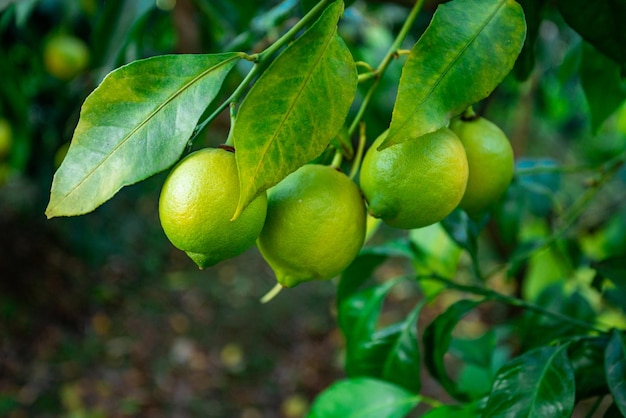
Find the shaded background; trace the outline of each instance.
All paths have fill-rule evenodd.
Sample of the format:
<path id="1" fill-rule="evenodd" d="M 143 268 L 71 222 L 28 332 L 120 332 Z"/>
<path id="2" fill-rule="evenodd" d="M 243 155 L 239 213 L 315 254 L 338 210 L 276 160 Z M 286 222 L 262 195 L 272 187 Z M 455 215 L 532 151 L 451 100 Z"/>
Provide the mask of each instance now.
<path id="1" fill-rule="evenodd" d="M 0 160 L 0 416 L 93 418 L 100 417 L 301 417 L 314 396 L 342 375 L 342 338 L 335 323 L 334 282 L 307 284 L 281 293 L 273 302 L 262 306 L 258 299 L 274 285 L 273 274 L 256 249 L 201 272 L 184 254 L 171 246 L 160 228 L 157 213 L 158 194 L 166 172 L 125 189 L 90 215 L 48 220 L 43 216 L 52 179 L 77 122 L 81 103 L 109 71 L 132 60 L 165 53 L 209 53 L 236 50 L 259 52 L 293 24 L 302 11 L 298 1 L 171 1 L 23 0 L 0 10 L 0 115 L 12 126 L 13 142 L 9 153 Z M 599 140 L 590 133 L 586 106 L 580 82 L 566 64 L 579 39 L 551 13 L 541 27 L 537 48 L 538 66 L 523 84 L 510 77 L 479 110 L 507 131 L 518 157 L 531 167 L 541 163 L 597 164 L 625 149 L 626 108 L 622 107 L 609 121 Z M 356 2 L 347 12 L 339 30 L 357 59 L 376 65 L 386 52 L 409 10 L 401 3 Z M 577 224 L 577 230 L 607 251 L 626 251 L 623 173 Z M 42 58 L 45 41 L 57 32 L 71 34 L 84 40 L 90 49 L 90 66 L 75 78 L 63 82 L 47 73 Z M 557 174 L 535 180 L 543 189 L 533 192 L 529 217 L 547 221 L 585 188 L 582 176 L 561 179 Z M 369 138 L 374 139 L 389 123 L 401 65 L 392 64 L 365 116 Z M 484 238 L 488 256 L 497 261 L 511 254 L 501 222 Z M 227 114 L 222 116 L 194 143 L 194 148 L 219 145 L 229 132 Z M 429 2 L 406 42 L 409 49 L 429 21 L 436 2 Z M 415 290 L 401 289 L 390 297 L 397 304 L 385 313 L 390 317 L 403 314 L 403 301 L 416 296 Z M 412 269 L 394 259 L 376 272 L 381 280 Z M 474 334 L 496 319 L 471 318 L 467 331 Z M 245 76 L 243 68 L 226 79 L 224 97 Z M 372 244 L 405 234 L 382 227 Z M 445 401 L 437 385 L 426 383 L 424 391 Z M 551 259 L 534 267 L 541 270 L 561 268 Z M 519 224 L 522 215 L 515 213 L 506 219 Z"/>

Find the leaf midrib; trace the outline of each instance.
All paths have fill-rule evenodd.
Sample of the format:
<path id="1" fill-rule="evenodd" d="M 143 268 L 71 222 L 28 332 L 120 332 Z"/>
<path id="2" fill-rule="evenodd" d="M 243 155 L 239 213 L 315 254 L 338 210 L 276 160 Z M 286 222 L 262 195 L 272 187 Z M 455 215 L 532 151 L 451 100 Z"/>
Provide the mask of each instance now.
<path id="1" fill-rule="evenodd" d="M 146 125 L 164 108 L 198 81 L 205 77 L 210 73 L 233 60 L 238 58 L 238 54 L 234 54 L 233 56 L 210 67 L 203 71 L 186 83 L 172 94 L 151 112 L 139 124 L 123 137 L 121 141 L 113 147 L 111 151 L 99 162 L 93 166 L 81 180 L 58 200 L 57 204 L 49 208 L 47 212 L 51 213 L 65 201 L 102 167 L 118 150 L 132 138 L 132 136 Z"/>

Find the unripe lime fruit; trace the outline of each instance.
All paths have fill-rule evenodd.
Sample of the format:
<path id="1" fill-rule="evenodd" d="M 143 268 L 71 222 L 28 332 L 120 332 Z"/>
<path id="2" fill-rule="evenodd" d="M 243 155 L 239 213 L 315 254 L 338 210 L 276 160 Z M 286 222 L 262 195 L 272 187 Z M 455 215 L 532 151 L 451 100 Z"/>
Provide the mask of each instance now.
<path id="1" fill-rule="evenodd" d="M 12 129 L 10 124 L 5 118 L 0 118 L 0 159 L 4 158 L 9 154 L 12 144 L 13 140 Z"/>
<path id="2" fill-rule="evenodd" d="M 239 200 L 239 180 L 234 153 L 223 149 L 211 149 L 207 148 L 192 153 L 179 162 L 169 174 L 163 186 L 159 201 L 159 215 L 161 224 L 166 235 L 174 246 L 184 251 L 201 269 L 240 254 L 253 245 L 263 226 L 267 209 L 267 198 L 264 192 L 251 202 L 236 220 L 231 221 Z"/>
<path id="3" fill-rule="evenodd" d="M 47 41 L 44 47 L 44 65 L 48 73 L 57 78 L 65 81 L 70 80 L 82 72 L 87 67 L 89 60 L 89 50 L 86 44 L 79 38 L 69 35 L 55 35 Z"/>
<path id="4" fill-rule="evenodd" d="M 404 229 L 412 229 L 426 226 L 442 220 L 455 209 L 464 194 L 468 176 L 468 164 L 463 146 L 458 137 L 450 130 L 444 127 L 436 131 L 402 143 L 393 145 L 382 150 L 377 149 L 386 137 L 387 131 L 380 135 L 369 148 L 363 160 L 360 175 L 360 185 L 368 205 L 369 213 L 391 226 Z"/>
<path id="5" fill-rule="evenodd" d="M 357 185 L 344 174 L 329 166 L 310 164 L 301 167 L 268 191 L 268 210 L 265 225 L 257 241 L 258 248 L 265 259 L 275 272 L 278 283 L 285 287 L 292 287 L 305 281 L 329 279 L 339 274 L 353 261 L 363 244 L 366 230 L 366 216 L 365 205 Z"/>
<path id="6" fill-rule="evenodd" d="M 486 210 L 503 195 L 512 180 L 514 169 L 514 160 L 513 151 L 509 141 L 504 133 L 497 125 L 482 117 L 474 117 L 467 120 L 460 118 L 454 119 L 450 125 L 451 130 L 455 132 L 463 144 L 466 152 L 469 166 L 469 176 L 466 191 L 459 205 L 463 209 L 472 217 L 476 217 Z"/>

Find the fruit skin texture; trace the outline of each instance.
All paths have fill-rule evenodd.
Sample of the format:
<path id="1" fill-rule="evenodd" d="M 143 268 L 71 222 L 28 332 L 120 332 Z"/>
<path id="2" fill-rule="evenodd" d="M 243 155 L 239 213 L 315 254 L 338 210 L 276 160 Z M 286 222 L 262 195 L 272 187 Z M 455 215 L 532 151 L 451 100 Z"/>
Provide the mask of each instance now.
<path id="1" fill-rule="evenodd" d="M 159 200 L 159 216 L 163 230 L 174 246 L 182 250 L 201 268 L 209 267 L 223 260 L 237 256 L 253 245 L 263 226 L 267 209 L 267 198 L 265 192 L 254 199 L 235 221 L 230 220 L 236 209 L 239 197 L 239 182 L 234 153 L 223 149 L 206 148 L 192 153 L 179 162 L 170 173 L 164 183 Z"/>
<path id="2" fill-rule="evenodd" d="M 292 287 L 307 281 L 329 279 L 339 274 L 353 261 L 363 244 L 366 230 L 366 215 L 365 204 L 356 184 L 344 174 L 329 166 L 310 164 L 301 167 L 268 191 L 268 211 L 265 225 L 257 241 L 258 248 L 265 259 L 275 272 L 278 283 L 285 287 Z"/>
<path id="3" fill-rule="evenodd" d="M 68 35 L 56 35 L 48 40 L 44 47 L 44 64 L 47 72 L 58 79 L 66 81 L 70 80 L 82 72 L 87 66 L 89 62 L 89 50 L 85 43 L 80 39 L 76 37 Z"/>
<path id="4" fill-rule="evenodd" d="M 387 131 L 380 135 L 368 150 L 363 160 L 360 177 L 360 186 L 368 203 L 369 213 L 392 227 L 404 229 L 413 229 L 423 227 L 440 221 L 453 211 L 461 200 L 465 191 L 468 177 L 468 163 L 462 143 L 452 131 L 445 127 L 434 132 L 381 150 L 377 149 L 386 137 Z"/>
<path id="5" fill-rule="evenodd" d="M 455 132 L 465 147 L 469 166 L 469 175 L 467 187 L 464 196 L 459 205 L 463 209 L 472 217 L 476 217 L 480 215 L 502 196 L 511 182 L 514 171 L 514 157 L 512 148 L 509 141 L 504 133 L 497 125 L 482 117 L 477 117 L 466 120 L 459 118 L 453 120 L 450 125 L 451 130 Z"/>

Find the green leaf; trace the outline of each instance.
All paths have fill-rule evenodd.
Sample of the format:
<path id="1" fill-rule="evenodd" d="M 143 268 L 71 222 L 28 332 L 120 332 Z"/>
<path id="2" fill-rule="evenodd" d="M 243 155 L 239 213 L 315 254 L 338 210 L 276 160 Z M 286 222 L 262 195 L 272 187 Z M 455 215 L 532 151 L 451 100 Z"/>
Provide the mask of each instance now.
<path id="1" fill-rule="evenodd" d="M 571 343 L 569 347 L 569 356 L 574 372 L 575 377 L 576 401 L 598 396 L 602 396 L 608 392 L 604 367 L 604 353 L 609 339 L 603 335 L 597 337 L 587 338 Z"/>
<path id="2" fill-rule="evenodd" d="M 452 417 L 457 418 L 474 418 L 479 416 L 477 409 L 475 404 L 471 404 L 459 405 L 447 405 L 435 408 L 431 410 L 427 413 L 421 416 L 423 418 L 448 418 Z"/>
<path id="3" fill-rule="evenodd" d="M 583 52 L 580 70 L 581 83 L 590 109 L 592 128 L 593 132 L 597 132 L 601 125 L 611 114 L 615 112 L 626 99 L 626 83 L 621 78 L 619 66 L 603 54 L 599 52 L 590 45 L 585 43 L 583 47 Z"/>
<path id="4" fill-rule="evenodd" d="M 388 136 L 380 148 L 403 142 L 434 131 L 446 125 L 450 118 L 460 113 L 470 105 L 488 96 L 497 87 L 512 68 L 524 42 L 526 30 L 523 11 L 520 5 L 513 0 L 456 0 L 439 6 L 428 28 L 414 46 L 403 68 Z"/>
<path id="5" fill-rule="evenodd" d="M 626 333 L 614 330 L 606 349 L 605 354 L 605 369 L 607 382 L 615 403 L 623 415 L 626 416 Z"/>
<path id="6" fill-rule="evenodd" d="M 396 384 L 416 393 L 420 390 L 420 355 L 417 337 L 417 319 L 423 303 L 418 304 L 403 321 L 381 329 L 377 329 L 381 309 L 384 299 L 393 286 L 403 278 L 397 278 L 354 294 L 343 300 L 339 307 L 339 321 L 340 327 L 346 338 L 346 372 L 350 377 L 365 376 L 380 378 Z"/>
<path id="7" fill-rule="evenodd" d="M 456 209 L 442 221 L 441 224 L 452 240 L 463 249 L 467 250 L 472 260 L 475 271 L 480 278 L 479 268 L 478 251 L 478 238 L 481 232 L 484 228 L 489 218 L 485 215 L 481 220 L 477 221 L 470 218 L 464 210 Z"/>
<path id="8" fill-rule="evenodd" d="M 87 98 L 82 107 L 79 121 L 66 157 L 56 173 L 52 184 L 50 201 L 46 210 L 47 217 L 78 215 L 90 212 L 109 199 L 124 186 L 133 184 L 169 167 L 179 158 L 199 119 L 208 105 L 218 93 L 225 77 L 240 58 L 238 52 L 213 55 L 164 55 L 133 62 L 110 73 Z"/>
<path id="9" fill-rule="evenodd" d="M 238 207 L 233 217 L 235 219 L 255 196 L 277 183 L 296 169 L 320 155 L 342 127 L 356 93 L 357 81 L 356 66 L 349 50 L 337 33 L 337 24 L 343 9 L 342 1 L 337 1 L 329 6 L 315 24 L 281 53 L 263 73 L 241 103 L 232 133 L 236 150 L 236 158 L 239 172 L 241 191 Z"/>
<path id="10" fill-rule="evenodd" d="M 420 372 L 420 352 L 417 333 L 417 320 L 423 304 L 420 303 L 413 309 L 402 323 L 392 346 L 386 354 L 381 377 L 385 380 L 396 384 L 414 392 L 419 393 L 421 387 Z"/>
<path id="11" fill-rule="evenodd" d="M 461 401 L 468 401 L 470 397 L 459 389 L 457 383 L 449 377 L 445 365 L 444 358 L 451 344 L 452 336 L 452 332 L 458 323 L 464 316 L 483 302 L 484 300 L 475 301 L 473 300 L 460 300 L 449 307 L 429 324 L 425 330 L 423 335 L 424 349 L 424 362 L 431 375 L 436 379 L 451 396 Z"/>
<path id="12" fill-rule="evenodd" d="M 573 411 L 575 395 L 573 368 L 567 356 L 567 345 L 551 347 L 547 346 L 530 351 L 514 359 L 502 367 L 497 374 L 492 390 L 483 413 L 484 417 L 514 417 L 518 418 L 529 417 L 570 417 Z"/>
<path id="13" fill-rule="evenodd" d="M 547 0 L 517 0 L 523 8 L 525 18 L 527 26 L 527 35 L 522 50 L 515 63 L 514 69 L 514 73 L 517 79 L 521 81 L 526 80 L 534 68 L 535 62 L 535 43 L 539 33 L 540 24 L 542 20 L 543 11 L 547 3 Z"/>
<path id="14" fill-rule="evenodd" d="M 409 241 L 405 239 L 397 239 L 399 240 L 387 241 L 383 245 L 363 248 L 360 253 L 355 259 L 344 271 L 341 275 L 341 279 L 337 288 L 337 305 L 339 305 L 344 299 L 358 291 L 364 283 L 368 281 L 377 267 L 390 257 L 412 258 L 413 254 L 411 250 Z"/>
<path id="15" fill-rule="evenodd" d="M 329 418 L 333 417 L 352 418 L 403 418 L 419 403 L 419 396 L 387 382 L 369 378 L 356 378 L 338 381 L 321 393 L 315 400 L 307 418 Z"/>
<path id="16" fill-rule="evenodd" d="M 558 4 L 560 12 L 567 23 L 587 41 L 618 64 L 624 72 L 626 68 L 626 51 L 623 47 L 626 43 L 626 32 L 623 28 L 623 23 L 626 19 L 626 1 L 619 0 L 590 1 L 586 0 L 560 0 Z"/>

